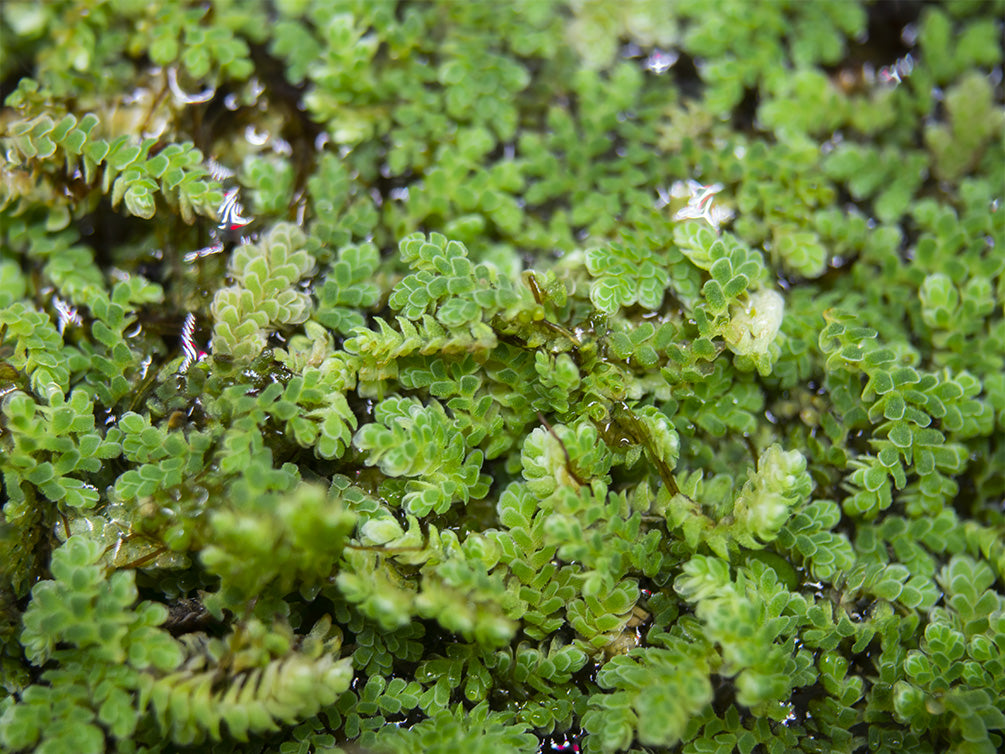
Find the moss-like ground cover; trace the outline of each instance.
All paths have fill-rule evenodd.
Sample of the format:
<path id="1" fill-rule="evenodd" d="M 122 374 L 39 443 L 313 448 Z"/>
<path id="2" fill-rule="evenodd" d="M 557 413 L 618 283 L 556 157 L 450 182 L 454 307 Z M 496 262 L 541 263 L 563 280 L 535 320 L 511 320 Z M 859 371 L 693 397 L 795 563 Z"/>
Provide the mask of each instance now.
<path id="1" fill-rule="evenodd" d="M 9 752 L 554 752 L 997 752 L 1005 735 L 1005 160 L 1002 55 L 1004 2 L 537 0 L 402 2 L 379 0 L 9 0 L 0 6 L 0 745 Z"/>

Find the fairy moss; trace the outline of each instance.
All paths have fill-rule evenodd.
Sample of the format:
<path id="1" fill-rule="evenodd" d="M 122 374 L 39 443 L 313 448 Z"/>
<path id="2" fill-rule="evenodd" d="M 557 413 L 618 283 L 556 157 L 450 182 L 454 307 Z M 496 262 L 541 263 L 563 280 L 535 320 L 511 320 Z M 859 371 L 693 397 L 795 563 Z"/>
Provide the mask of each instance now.
<path id="1" fill-rule="evenodd" d="M 60 0 L 7 3 L 0 10 L 0 474 L 0 747 L 11 752 L 191 751 L 582 752 L 1000 752 L 1005 734 L 1005 162 L 1001 1 L 932 3 L 547 0 L 488 2 L 377 0 Z"/>

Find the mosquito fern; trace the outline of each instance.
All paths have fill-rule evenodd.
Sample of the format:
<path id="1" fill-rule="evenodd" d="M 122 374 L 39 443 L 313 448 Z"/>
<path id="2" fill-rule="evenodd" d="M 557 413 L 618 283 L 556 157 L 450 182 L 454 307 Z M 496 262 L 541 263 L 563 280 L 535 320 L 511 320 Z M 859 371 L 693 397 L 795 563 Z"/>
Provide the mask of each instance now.
<path id="1" fill-rule="evenodd" d="M 711 752 L 995 752 L 1003 749 L 1005 521 L 1005 213 L 1002 209 L 1002 0 L 933 3 L 545 0 L 475 3 L 452 0 L 206 0 L 159 4 L 130 0 L 7 0 L 0 11 L 0 154 L 0 750 L 16 752 L 318 751 Z"/>

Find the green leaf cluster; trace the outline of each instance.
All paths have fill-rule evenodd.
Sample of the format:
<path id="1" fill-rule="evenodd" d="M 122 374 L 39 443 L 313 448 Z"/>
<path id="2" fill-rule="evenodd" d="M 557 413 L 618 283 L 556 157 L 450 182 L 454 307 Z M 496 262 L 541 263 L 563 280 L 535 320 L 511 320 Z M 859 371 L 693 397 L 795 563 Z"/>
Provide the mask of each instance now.
<path id="1" fill-rule="evenodd" d="M 519 298 L 506 278 L 501 278 L 496 270 L 485 264 L 472 264 L 463 245 L 440 234 L 432 234 L 428 239 L 419 234 L 403 239 L 398 246 L 401 259 L 415 271 L 404 277 L 393 289 L 388 304 L 408 320 L 419 320 L 425 314 L 432 314 L 446 328 L 457 328 L 483 321 L 518 303 Z"/>
<path id="2" fill-rule="evenodd" d="M 424 516 L 433 511 L 443 514 L 456 501 L 464 503 L 484 496 L 488 489 L 488 478 L 479 474 L 483 455 L 478 450 L 465 455 L 463 435 L 451 426 L 450 420 L 442 406 L 433 400 L 427 407 L 409 398 L 389 398 L 380 402 L 373 411 L 376 422 L 363 426 L 354 437 L 354 446 L 367 453 L 365 464 L 378 467 L 388 479 L 386 495 L 413 515 Z M 404 484 L 395 483 L 398 478 L 403 478 Z"/>
<path id="3" fill-rule="evenodd" d="M 115 572 L 108 581 L 97 562 L 103 553 L 99 543 L 74 536 L 53 554 L 51 567 L 53 579 L 40 582 L 33 588 L 31 605 L 24 615 L 20 639 L 27 659 L 40 668 L 52 659 L 59 665 L 40 672 L 42 683 L 32 685 L 16 704 L 7 706 L 0 721 L 0 739 L 12 750 L 103 752 L 106 733 L 124 739 L 134 734 L 144 709 L 134 699 L 147 670 L 169 672 L 182 662 L 181 646 L 166 632 L 159 628 L 168 611 L 161 604 L 145 601 L 136 606 L 137 592 L 132 571 Z"/>
<path id="4" fill-rule="evenodd" d="M 0 749 L 15 751 L 514 751 L 544 754 L 565 744 L 596 752 L 991 752 L 1003 749 L 1005 543 L 1005 213 L 1002 209 L 1002 0 L 930 3 L 548 0 L 484 3 L 404 0 L 10 1 L 1 4 L 0 225 Z"/>
<path id="5" fill-rule="evenodd" d="M 282 726 L 313 716 L 324 706 L 333 704 L 352 682 L 352 670 L 348 659 L 336 660 L 338 640 L 326 640 L 324 635 L 331 623 L 329 618 L 323 618 L 308 633 L 300 647 L 294 647 L 282 630 L 266 632 L 261 624 L 253 622 L 242 632 L 232 635 L 229 642 L 211 642 L 199 652 L 193 652 L 183 668 L 160 678 L 144 677 L 139 698 L 140 708 L 149 708 L 160 729 L 178 742 L 190 745 L 208 738 L 220 740 L 222 729 L 238 741 L 279 730 Z M 229 673 L 224 684 L 218 682 L 223 671 Z M 207 656 L 217 665 L 206 669 Z"/>
<path id="6" fill-rule="evenodd" d="M 258 244 L 241 244 L 230 259 L 229 270 L 236 284 L 219 289 L 214 296 L 212 307 L 214 322 L 213 345 L 217 352 L 232 356 L 237 362 L 249 362 L 265 347 L 269 331 L 281 325 L 302 323 L 309 314 L 310 302 L 306 294 L 294 288 L 299 280 L 314 269 L 314 260 L 303 247 L 307 237 L 296 227 L 290 224 L 278 224 Z"/>
<path id="7" fill-rule="evenodd" d="M 100 121 L 96 115 L 89 113 L 81 118 L 69 113 L 57 121 L 46 114 L 8 124 L 6 141 L 15 150 L 21 170 L 41 170 L 50 174 L 55 188 L 82 171 L 85 184 L 95 184 L 100 174 L 100 194 L 110 194 L 113 208 L 123 201 L 130 214 L 149 220 L 156 214 L 155 193 L 159 191 L 172 207 L 176 207 L 186 222 L 192 223 L 196 214 L 213 217 L 222 198 L 219 187 L 202 164 L 203 156 L 191 143 L 171 144 L 151 156 L 150 152 L 157 142 L 156 138 L 146 138 L 139 142 L 126 133 L 109 140 L 91 136 Z M 72 219 L 69 207 L 65 206 L 57 212 L 61 219 L 54 227 L 64 226 Z M 9 193 L 1 199 L 5 205 L 23 199 L 17 193 Z M 9 185 L 16 190 L 18 182 Z"/>

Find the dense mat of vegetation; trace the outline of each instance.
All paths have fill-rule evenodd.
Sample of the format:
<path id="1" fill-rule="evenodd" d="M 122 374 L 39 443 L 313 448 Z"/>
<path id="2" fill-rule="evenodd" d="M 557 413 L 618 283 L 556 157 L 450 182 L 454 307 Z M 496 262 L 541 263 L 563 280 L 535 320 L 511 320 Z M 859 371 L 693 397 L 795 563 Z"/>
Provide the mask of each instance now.
<path id="1" fill-rule="evenodd" d="M 2 5 L 0 145 L 0 749 L 52 753 L 207 751 L 531 752 L 578 746 L 585 752 L 999 752 L 1005 733 L 1005 233 L 1001 0 L 937 4 L 727 0 L 275 1 L 9 0 Z"/>

